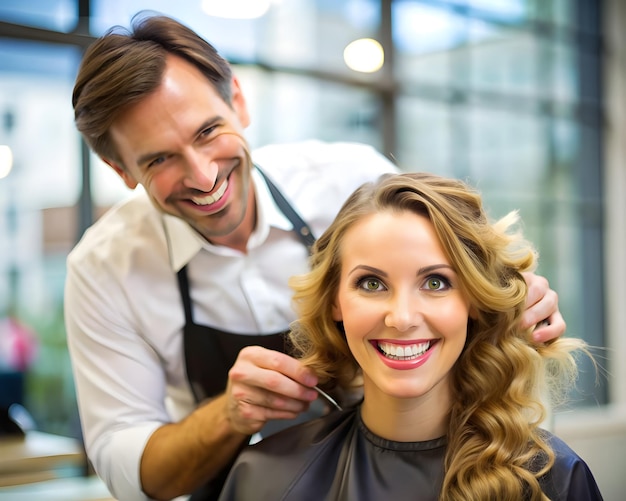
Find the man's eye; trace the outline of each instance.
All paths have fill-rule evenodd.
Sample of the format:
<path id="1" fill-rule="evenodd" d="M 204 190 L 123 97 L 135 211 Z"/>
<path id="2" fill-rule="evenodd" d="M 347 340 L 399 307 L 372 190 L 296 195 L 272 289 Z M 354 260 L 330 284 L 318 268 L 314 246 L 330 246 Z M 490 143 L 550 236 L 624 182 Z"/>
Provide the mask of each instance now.
<path id="1" fill-rule="evenodd" d="M 150 162 L 148 163 L 147 167 L 149 168 L 157 166 L 162 163 L 166 160 L 166 157 L 165 156 L 161 156 L 154 159 Z"/>
<path id="2" fill-rule="evenodd" d="M 208 127 L 201 131 L 200 135 L 205 138 L 208 136 L 209 136 L 216 130 L 218 126 L 216 125 L 215 125 Z"/>

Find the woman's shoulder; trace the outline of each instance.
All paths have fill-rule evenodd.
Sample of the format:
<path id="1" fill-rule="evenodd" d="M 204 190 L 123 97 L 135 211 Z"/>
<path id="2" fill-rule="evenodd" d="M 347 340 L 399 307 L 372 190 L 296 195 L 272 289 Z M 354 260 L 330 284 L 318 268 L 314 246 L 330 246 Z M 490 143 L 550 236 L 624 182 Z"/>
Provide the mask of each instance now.
<path id="1" fill-rule="evenodd" d="M 555 454 L 555 465 L 564 466 L 562 467 L 570 468 L 579 463 L 587 465 L 582 458 L 564 441 L 560 438 L 547 430 L 543 430 L 543 433 L 546 440 Z"/>
<path id="2" fill-rule="evenodd" d="M 333 412 L 323 417 L 288 428 L 244 449 L 235 462 L 230 472 L 219 501 L 238 500 L 281 499 L 285 492 L 290 492 L 294 484 L 298 483 L 304 473 L 312 471 L 311 466 L 319 462 L 332 463 L 339 444 L 344 443 L 346 436 L 354 430 L 355 409 L 339 412 Z"/>
<path id="3" fill-rule="evenodd" d="M 545 431 L 545 437 L 555 455 L 555 462 L 549 473 L 541 479 L 542 487 L 547 496 L 551 499 L 556 500 L 579 501 L 602 501 L 602 496 L 592 473 L 586 462 L 564 441 L 552 433 Z"/>
<path id="4" fill-rule="evenodd" d="M 318 446 L 330 438 L 341 434 L 342 430 L 350 429 L 356 418 L 356 409 L 350 409 L 339 412 L 332 412 L 322 417 L 288 428 L 266 438 L 244 450 L 244 452 L 253 452 L 263 454 L 270 454 L 288 452 L 295 454 L 299 451 L 305 451 L 310 450 L 311 446 Z"/>

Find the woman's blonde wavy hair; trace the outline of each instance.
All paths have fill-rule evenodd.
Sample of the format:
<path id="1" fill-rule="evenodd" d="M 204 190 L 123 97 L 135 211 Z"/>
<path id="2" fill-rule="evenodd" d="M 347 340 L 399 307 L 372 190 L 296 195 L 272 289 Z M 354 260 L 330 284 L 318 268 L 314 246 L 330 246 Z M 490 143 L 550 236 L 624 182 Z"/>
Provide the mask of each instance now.
<path id="1" fill-rule="evenodd" d="M 535 269 L 536 252 L 518 231 L 512 231 L 518 222 L 517 213 L 513 212 L 496 222 L 490 222 L 482 205 L 481 195 L 462 181 L 421 173 L 383 175 L 378 182 L 364 184 L 347 200 L 334 221 L 314 245 L 309 273 L 293 278 L 290 283 L 295 292 L 294 301 L 299 320 L 292 325 L 291 340 L 296 353 L 306 365 L 316 372 L 327 389 L 349 389 L 360 383 L 360 369 L 349 349 L 341 326 L 332 320 L 332 305 L 336 298 L 341 272 L 342 240 L 348 229 L 365 216 L 382 211 L 408 211 L 426 216 L 432 223 L 448 258 L 458 274 L 462 290 L 477 314 L 475 319 L 469 319 L 466 345 L 451 374 L 452 398 L 444 479 L 440 496 L 441 500 L 545 500 L 537 479 L 553 465 L 554 456 L 539 426 L 546 416 L 544 405 L 549 390 L 558 390 L 559 396 L 576 378 L 575 350 L 585 348 L 582 341 L 563 337 L 541 346 L 532 343 L 529 330 L 520 329 L 520 319 L 525 308 L 527 288 L 522 272 Z"/>

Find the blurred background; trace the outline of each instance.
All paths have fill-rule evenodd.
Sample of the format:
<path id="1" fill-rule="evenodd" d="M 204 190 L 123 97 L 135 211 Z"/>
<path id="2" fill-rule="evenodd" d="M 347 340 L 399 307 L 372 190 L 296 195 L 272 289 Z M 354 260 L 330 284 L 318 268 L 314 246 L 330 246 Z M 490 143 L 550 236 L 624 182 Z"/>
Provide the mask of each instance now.
<path id="1" fill-rule="evenodd" d="M 494 218 L 519 208 L 527 234 L 540 250 L 539 271 L 559 294 L 560 307 L 569 327 L 567 332 L 603 349 L 595 352 L 603 369 L 598 378 L 591 364 L 583 363 L 579 388 L 566 409 L 555 410 L 552 427 L 589 463 L 607 500 L 620 499 L 626 489 L 623 460 L 626 443 L 626 366 L 617 362 L 626 352 L 626 223 L 626 100 L 626 3 L 619 0 L 191 0 L 1 0 L 0 5 L 0 405 L 17 401 L 30 412 L 37 430 L 80 439 L 80 430 L 63 322 L 63 289 L 66 256 L 85 230 L 105 209 L 130 194 L 118 177 L 87 150 L 74 127 L 70 93 L 84 47 L 115 24 L 128 27 L 134 14 L 144 9 L 171 15 L 203 35 L 233 64 L 247 99 L 253 121 L 247 136 L 252 146 L 312 138 L 370 143 L 405 170 L 422 170 L 467 179 L 480 189 Z"/>

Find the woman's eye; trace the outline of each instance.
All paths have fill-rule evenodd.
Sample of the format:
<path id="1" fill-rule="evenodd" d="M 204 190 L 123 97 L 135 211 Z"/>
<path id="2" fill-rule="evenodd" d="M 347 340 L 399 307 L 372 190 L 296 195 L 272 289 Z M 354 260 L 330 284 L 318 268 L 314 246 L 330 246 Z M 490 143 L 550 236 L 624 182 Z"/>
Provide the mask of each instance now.
<path id="1" fill-rule="evenodd" d="M 447 280 L 441 277 L 434 276 L 427 279 L 425 284 L 427 289 L 433 291 L 445 290 L 450 286 Z"/>
<path id="2" fill-rule="evenodd" d="M 372 278 L 365 278 L 359 282 L 359 287 L 367 291 L 377 291 L 384 290 L 384 286 L 378 279 Z"/>

